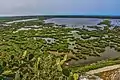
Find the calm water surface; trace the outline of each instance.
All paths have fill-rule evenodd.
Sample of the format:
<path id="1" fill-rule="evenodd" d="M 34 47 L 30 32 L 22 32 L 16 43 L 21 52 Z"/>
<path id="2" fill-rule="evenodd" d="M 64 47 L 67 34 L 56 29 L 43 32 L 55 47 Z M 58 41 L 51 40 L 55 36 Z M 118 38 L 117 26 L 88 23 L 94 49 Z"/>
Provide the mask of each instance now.
<path id="1" fill-rule="evenodd" d="M 52 23 L 59 24 L 66 25 L 70 27 L 80 27 L 84 25 L 87 26 L 96 26 L 99 22 L 103 21 L 103 19 L 93 18 L 53 18 L 45 20 L 46 23 Z M 120 19 L 110 19 L 112 23 L 112 24 L 116 25 L 120 25 Z"/>
<path id="2" fill-rule="evenodd" d="M 101 56 L 100 57 L 88 56 L 86 60 L 82 59 L 77 61 L 73 60 L 70 62 L 69 63 L 73 65 L 86 64 L 94 63 L 94 62 L 102 60 L 111 59 L 115 58 L 120 57 L 120 52 L 118 52 L 114 49 L 113 48 L 111 49 L 110 47 L 106 47 L 105 50 L 105 52 L 101 53 L 100 52 Z"/>

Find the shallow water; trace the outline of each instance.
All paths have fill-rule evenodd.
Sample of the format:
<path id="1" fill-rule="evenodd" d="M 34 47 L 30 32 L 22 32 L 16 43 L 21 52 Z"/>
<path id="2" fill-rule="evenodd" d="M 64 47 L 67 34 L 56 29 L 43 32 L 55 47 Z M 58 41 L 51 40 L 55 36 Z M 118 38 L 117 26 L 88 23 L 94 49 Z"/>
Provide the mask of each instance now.
<path id="1" fill-rule="evenodd" d="M 48 19 L 44 21 L 47 23 L 52 23 L 59 24 L 66 25 L 70 27 L 76 27 L 79 28 L 84 26 L 82 25 L 89 26 L 95 26 L 104 19 L 94 18 L 51 18 L 53 19 Z M 120 19 L 109 19 L 112 23 L 110 24 L 119 25 L 120 25 Z"/>
<path id="2" fill-rule="evenodd" d="M 33 19 L 30 19 L 18 20 L 6 22 L 6 24 L 10 24 L 20 22 L 24 22 L 37 20 L 39 19 L 37 18 Z"/>
<path id="3" fill-rule="evenodd" d="M 70 62 L 69 63 L 73 65 L 86 64 L 88 64 L 96 62 L 102 60 L 111 59 L 115 58 L 120 57 L 120 52 L 118 52 L 112 48 L 112 50 L 110 47 L 106 47 L 105 50 L 105 52 L 99 54 L 102 55 L 100 57 L 88 56 L 86 60 L 82 59 L 77 61 L 73 60 Z"/>
<path id="4" fill-rule="evenodd" d="M 53 19 L 49 19 L 44 22 L 51 23 L 62 24 L 72 26 L 72 25 L 76 26 L 89 25 L 97 25 L 97 22 L 98 24 L 101 20 L 102 19 L 92 18 L 51 18 Z"/>

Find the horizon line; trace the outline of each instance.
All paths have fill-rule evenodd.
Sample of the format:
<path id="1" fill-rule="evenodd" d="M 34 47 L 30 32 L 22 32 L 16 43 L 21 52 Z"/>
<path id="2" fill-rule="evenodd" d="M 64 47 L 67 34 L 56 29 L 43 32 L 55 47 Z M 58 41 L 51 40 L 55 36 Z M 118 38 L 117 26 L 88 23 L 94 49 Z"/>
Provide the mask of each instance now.
<path id="1" fill-rule="evenodd" d="M 120 15 L 56 15 L 52 14 L 54 15 L 8 15 L 0 16 L 1 17 L 52 17 L 65 18 L 109 18 L 116 19 L 120 19 Z"/>

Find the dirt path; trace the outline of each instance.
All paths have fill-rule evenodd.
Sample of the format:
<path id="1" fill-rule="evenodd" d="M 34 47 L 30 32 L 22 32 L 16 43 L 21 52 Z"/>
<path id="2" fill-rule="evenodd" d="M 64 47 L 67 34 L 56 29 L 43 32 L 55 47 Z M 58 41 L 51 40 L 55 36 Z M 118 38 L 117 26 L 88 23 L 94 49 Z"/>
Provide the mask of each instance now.
<path id="1" fill-rule="evenodd" d="M 95 74 L 103 72 L 112 70 L 120 68 L 120 64 L 117 65 L 109 66 L 101 68 L 94 70 L 92 70 L 85 73 L 87 74 Z"/>

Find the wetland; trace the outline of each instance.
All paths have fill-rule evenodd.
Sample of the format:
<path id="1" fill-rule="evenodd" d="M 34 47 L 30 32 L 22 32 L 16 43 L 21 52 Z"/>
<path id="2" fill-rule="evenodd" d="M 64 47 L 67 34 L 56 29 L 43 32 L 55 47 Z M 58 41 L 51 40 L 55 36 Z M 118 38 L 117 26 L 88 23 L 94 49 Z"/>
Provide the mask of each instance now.
<path id="1" fill-rule="evenodd" d="M 36 19 L 18 20 L 14 20 L 2 23 L 3 25 L 1 25 L 0 30 L 0 79 L 13 80 L 67 80 L 78 80 L 80 75 L 85 73 L 85 72 L 103 67 L 118 64 L 120 64 L 120 19 L 108 19 L 86 18 L 62 18 L 54 18 L 45 20 L 40 18 Z M 6 24 L 7 26 L 3 26 Z"/>

